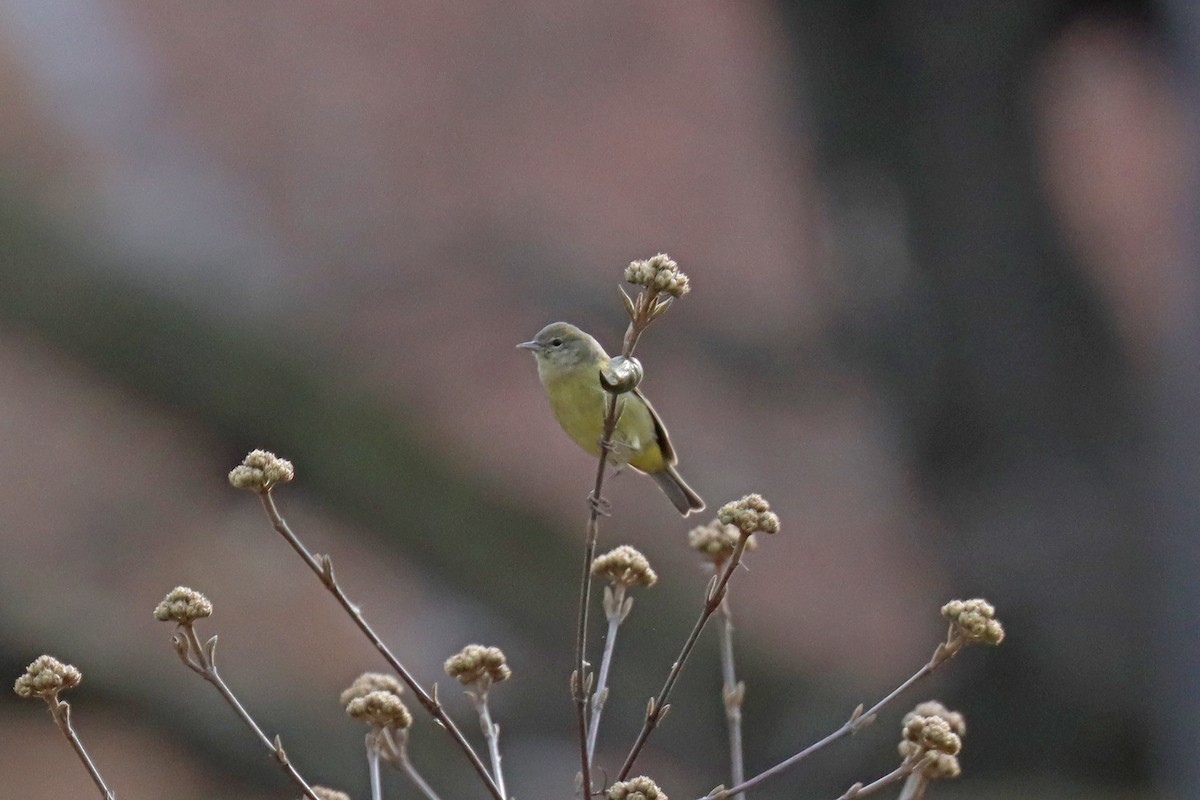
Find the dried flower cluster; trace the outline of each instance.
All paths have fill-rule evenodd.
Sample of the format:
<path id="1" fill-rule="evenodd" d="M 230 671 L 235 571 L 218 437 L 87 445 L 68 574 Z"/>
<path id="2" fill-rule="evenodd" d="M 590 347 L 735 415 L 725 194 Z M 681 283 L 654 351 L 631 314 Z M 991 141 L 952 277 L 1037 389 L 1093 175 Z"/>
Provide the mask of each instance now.
<path id="1" fill-rule="evenodd" d="M 49 655 L 42 655 L 29 664 L 25 673 L 15 681 L 14 690 L 17 695 L 28 698 L 37 696 L 47 700 L 56 699 L 60 692 L 78 686 L 82 679 L 81 673 L 76 667 L 64 663 Z"/>
<path id="2" fill-rule="evenodd" d="M 349 716 L 378 729 L 389 728 L 396 730 L 407 729 L 412 723 L 412 716 L 400 697 L 403 687 L 397 679 L 389 675 L 370 672 L 362 674 L 346 689 L 342 692 L 339 698 Z"/>
<path id="3" fill-rule="evenodd" d="M 355 698 L 364 696 L 372 692 L 379 691 L 389 692 L 398 696 L 404 692 L 404 686 L 397 678 L 388 674 L 372 672 L 365 672 L 355 679 L 350 686 L 341 693 L 340 702 L 343 706 L 348 704 Z"/>
<path id="4" fill-rule="evenodd" d="M 657 581 L 657 576 L 646 557 L 632 546 L 622 545 L 594 559 L 591 568 L 592 574 L 607 581 L 614 586 L 630 587 L 636 585 L 647 587 L 653 586 Z"/>
<path id="5" fill-rule="evenodd" d="M 462 651 L 446 660 L 444 667 L 447 674 L 458 679 L 462 685 L 474 685 L 484 691 L 493 684 L 504 681 L 511 676 L 511 671 L 507 665 L 504 653 L 498 648 L 473 644 L 465 646 Z"/>
<path id="6" fill-rule="evenodd" d="M 679 269 L 677 263 L 663 252 L 648 259 L 632 261 L 625 271 L 624 278 L 629 283 L 642 286 L 654 292 L 660 292 L 679 298 L 690 290 L 688 276 Z"/>
<path id="7" fill-rule="evenodd" d="M 688 544 L 706 559 L 716 564 L 722 564 L 731 557 L 741 536 L 739 529 L 732 525 L 723 524 L 719 519 L 714 519 L 707 524 L 696 527 L 688 532 Z M 745 548 L 748 552 L 757 546 L 757 541 L 752 537 L 747 540 Z"/>
<path id="8" fill-rule="evenodd" d="M 668 796 L 658 787 L 654 781 L 644 775 L 629 780 L 615 783 L 608 790 L 607 797 L 611 800 L 668 800 Z"/>
<path id="9" fill-rule="evenodd" d="M 749 494 L 738 500 L 723 505 L 718 512 L 718 519 L 722 524 L 734 526 L 746 535 L 760 532 L 770 534 L 778 533 L 779 528 L 779 519 L 771 510 L 766 500 L 760 494 Z"/>
<path id="10" fill-rule="evenodd" d="M 960 713 L 952 711 L 935 700 L 919 704 L 913 711 L 905 715 L 902 721 L 902 739 L 898 748 L 901 755 L 907 759 L 917 760 L 928 757 L 928 764 L 921 770 L 924 777 L 933 779 L 958 777 L 961 771 L 957 756 L 961 749 L 966 729 L 964 718 Z"/>
<path id="11" fill-rule="evenodd" d="M 411 725 L 412 721 L 411 715 L 399 696 L 389 691 L 373 691 L 352 699 L 346 706 L 346 713 L 353 718 L 377 728 L 405 729 Z"/>
<path id="12" fill-rule="evenodd" d="M 968 643 L 978 643 L 992 645 L 998 645 L 1004 638 L 1004 630 L 1000 622 L 995 619 L 995 608 L 984 599 L 972 599 L 970 600 L 953 600 L 942 607 L 941 612 L 950 621 L 958 635 Z"/>
<path id="13" fill-rule="evenodd" d="M 163 621 L 171 621 L 181 624 L 190 624 L 198 619 L 211 616 L 213 609 L 211 602 L 201 593 L 186 587 L 180 586 L 172 590 L 158 605 L 153 612 L 156 619 Z"/>
<path id="14" fill-rule="evenodd" d="M 265 450 L 254 450 L 247 455 L 241 464 L 233 469 L 228 476 L 229 481 L 234 487 L 258 493 L 268 492 L 276 485 L 289 482 L 294 479 L 294 468 L 292 462 L 280 458 Z"/>

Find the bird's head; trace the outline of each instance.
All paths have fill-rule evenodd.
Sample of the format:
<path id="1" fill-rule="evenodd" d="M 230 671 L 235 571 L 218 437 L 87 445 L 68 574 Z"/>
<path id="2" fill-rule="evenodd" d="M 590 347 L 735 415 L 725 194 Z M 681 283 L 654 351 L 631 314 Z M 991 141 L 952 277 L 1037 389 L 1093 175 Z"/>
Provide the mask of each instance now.
<path id="1" fill-rule="evenodd" d="M 530 341 L 517 344 L 518 348 L 530 350 L 534 355 L 541 373 L 573 370 L 582 366 L 599 368 L 607 359 L 607 354 L 595 339 L 575 326 L 564 322 L 555 322 L 545 327 Z"/>

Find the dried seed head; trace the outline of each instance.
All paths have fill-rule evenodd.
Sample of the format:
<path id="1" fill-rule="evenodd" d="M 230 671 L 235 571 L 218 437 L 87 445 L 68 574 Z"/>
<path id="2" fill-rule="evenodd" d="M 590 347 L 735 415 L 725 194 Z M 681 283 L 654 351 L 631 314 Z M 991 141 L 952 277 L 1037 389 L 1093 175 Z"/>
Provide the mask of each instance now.
<path id="1" fill-rule="evenodd" d="M 749 534 L 760 532 L 770 534 L 778 533 L 779 527 L 779 519 L 770 509 L 768 502 L 758 494 L 749 494 L 739 500 L 728 503 L 721 507 L 718 513 L 718 518 L 721 523 L 734 526 L 744 533 Z"/>
<path id="2" fill-rule="evenodd" d="M 941 613 L 950 620 L 956 633 L 967 643 L 978 643 L 997 646 L 1003 640 L 1005 633 L 1001 623 L 995 619 L 995 608 L 984 599 L 971 599 L 969 600 L 953 600 L 942 607 Z"/>
<path id="3" fill-rule="evenodd" d="M 946 720 L 952 731 L 960 737 L 966 734 L 965 718 L 960 712 L 952 711 L 936 700 L 929 700 L 917 705 L 910 714 L 924 716 L 936 716 Z"/>
<path id="4" fill-rule="evenodd" d="M 447 674 L 458 679 L 462 685 L 473 685 L 481 691 L 486 691 L 491 685 L 508 679 L 511 675 L 511 671 L 507 665 L 505 656 L 499 648 L 472 644 L 464 647 L 462 651 L 446 660 L 444 667 Z"/>
<path id="5" fill-rule="evenodd" d="M 668 800 L 668 796 L 648 777 L 640 776 L 626 781 L 614 783 L 608 790 L 607 797 L 611 800 Z"/>
<path id="6" fill-rule="evenodd" d="M 680 297 L 690 291 L 688 276 L 678 269 L 678 265 L 663 252 L 649 259 L 632 261 L 625 271 L 624 277 L 627 282 L 645 287 L 649 290 Z"/>
<path id="7" fill-rule="evenodd" d="M 958 777 L 961 771 L 957 756 L 962 746 L 962 737 L 966 732 L 965 720 L 961 714 L 950 710 L 934 700 L 919 704 L 902 719 L 902 740 L 897 748 L 904 758 L 913 760 L 928 759 L 921 773 L 929 779 Z"/>
<path id="8" fill-rule="evenodd" d="M 692 529 L 688 534 L 689 545 L 702 554 L 704 558 L 716 564 L 722 564 L 731 557 L 741 536 L 739 529 L 735 526 L 723 524 L 718 518 L 706 524 Z M 751 537 L 747 540 L 745 551 L 753 550 L 757 545 L 757 540 Z"/>
<path id="9" fill-rule="evenodd" d="M 182 624 L 190 624 L 198 619 L 211 616 L 213 609 L 211 602 L 201 593 L 186 587 L 180 586 L 172 590 L 157 606 L 154 611 L 154 617 L 161 621 L 170 621 Z"/>
<path id="10" fill-rule="evenodd" d="M 247 455 L 241 464 L 230 472 L 228 478 L 231 484 L 236 488 L 259 493 L 270 491 L 275 485 L 290 482 L 294 477 L 294 468 L 291 462 L 277 457 L 273 453 L 262 450 L 254 450 Z"/>
<path id="11" fill-rule="evenodd" d="M 398 696 L 402 694 L 404 688 L 400 681 L 392 675 L 372 672 L 365 672 L 356 678 L 349 687 L 340 694 L 340 703 L 344 706 L 357 697 L 362 697 L 372 692 L 379 691 L 388 692 Z"/>
<path id="12" fill-rule="evenodd" d="M 639 585 L 647 587 L 653 586 L 657 581 L 657 576 L 644 555 L 631 546 L 623 545 L 595 558 L 592 563 L 591 570 L 592 574 L 605 580 L 614 586 L 618 585 L 628 587 Z"/>
<path id="13" fill-rule="evenodd" d="M 919 751 L 937 750 L 955 756 L 961 749 L 961 738 L 952 730 L 948 721 L 938 716 L 927 716 L 908 714 L 903 727 L 904 742 Z"/>
<path id="14" fill-rule="evenodd" d="M 411 715 L 399 696 L 389 691 L 372 691 L 364 695 L 352 698 L 346 705 L 346 713 L 353 718 L 379 728 L 405 729 L 413 723 Z"/>
<path id="15" fill-rule="evenodd" d="M 931 779 L 939 779 L 956 778 L 961 775 L 961 768 L 958 757 L 938 752 L 928 764 L 921 770 L 924 776 Z"/>
<path id="16" fill-rule="evenodd" d="M 351 800 L 350 795 L 346 793 L 325 787 L 315 785 L 312 786 L 313 792 L 320 800 Z"/>
<path id="17" fill-rule="evenodd" d="M 74 666 L 61 662 L 49 655 L 42 655 L 29 664 L 25 673 L 14 682 L 14 692 L 21 697 L 41 697 L 48 700 L 56 697 L 62 690 L 74 688 L 80 684 L 82 677 L 81 672 Z"/>

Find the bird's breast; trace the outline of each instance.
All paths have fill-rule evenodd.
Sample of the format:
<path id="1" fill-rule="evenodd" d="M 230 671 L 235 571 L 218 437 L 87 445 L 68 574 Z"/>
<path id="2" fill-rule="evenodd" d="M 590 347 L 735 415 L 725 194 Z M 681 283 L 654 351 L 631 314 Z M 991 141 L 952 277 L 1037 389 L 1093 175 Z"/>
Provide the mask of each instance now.
<path id="1" fill-rule="evenodd" d="M 566 433 L 585 450 L 594 455 L 599 453 L 599 440 L 603 431 L 603 421 L 606 408 L 606 394 L 600 386 L 597 374 L 590 378 L 575 373 L 545 381 L 545 386 L 554 415 Z"/>

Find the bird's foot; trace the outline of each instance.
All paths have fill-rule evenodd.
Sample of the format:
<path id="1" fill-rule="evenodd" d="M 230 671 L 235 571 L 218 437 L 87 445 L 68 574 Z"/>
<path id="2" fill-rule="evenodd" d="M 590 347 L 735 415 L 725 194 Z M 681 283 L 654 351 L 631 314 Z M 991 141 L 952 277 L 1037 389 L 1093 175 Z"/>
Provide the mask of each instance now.
<path id="1" fill-rule="evenodd" d="M 611 440 L 608 445 L 608 463 L 617 471 L 627 465 L 630 459 L 636 452 L 636 448 L 627 442 L 620 440 Z"/>
<path id="2" fill-rule="evenodd" d="M 600 516 L 611 517 L 611 504 L 607 499 L 598 496 L 591 492 L 588 496 L 588 503 L 593 512 Z"/>

